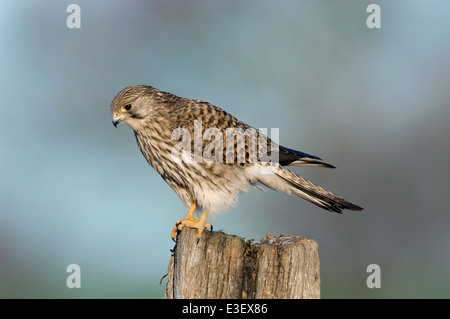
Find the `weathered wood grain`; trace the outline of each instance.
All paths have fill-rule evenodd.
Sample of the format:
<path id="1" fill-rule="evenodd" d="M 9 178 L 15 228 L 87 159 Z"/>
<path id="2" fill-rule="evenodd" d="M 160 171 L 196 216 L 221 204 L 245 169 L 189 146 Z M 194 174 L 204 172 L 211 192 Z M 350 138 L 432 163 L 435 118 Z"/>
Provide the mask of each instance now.
<path id="1" fill-rule="evenodd" d="M 177 243 L 169 263 L 168 274 L 168 279 L 164 294 L 164 298 L 170 299 L 174 298 L 193 299 L 201 298 L 228 299 L 304 299 L 320 298 L 320 267 L 317 242 L 306 238 L 282 235 L 276 237 L 269 234 L 259 242 L 252 240 L 246 241 L 240 237 L 219 232 L 212 233 L 204 231 L 198 244 L 196 230 L 185 228 L 178 236 Z"/>

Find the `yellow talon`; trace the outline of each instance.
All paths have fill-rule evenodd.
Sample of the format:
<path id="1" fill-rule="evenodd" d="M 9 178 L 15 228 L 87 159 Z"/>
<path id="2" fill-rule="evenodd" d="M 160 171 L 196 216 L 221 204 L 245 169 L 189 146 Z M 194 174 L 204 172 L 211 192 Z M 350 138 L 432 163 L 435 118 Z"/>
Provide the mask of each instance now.
<path id="1" fill-rule="evenodd" d="M 177 232 L 182 230 L 185 227 L 194 228 L 198 230 L 198 239 L 200 239 L 202 233 L 204 228 L 208 229 L 208 230 L 212 231 L 212 225 L 208 222 L 206 222 L 207 214 L 206 210 L 203 212 L 199 219 L 192 218 L 196 208 L 196 202 L 193 202 L 187 214 L 184 219 L 177 220 L 175 225 L 172 230 L 171 234 L 171 238 L 176 241 Z"/>

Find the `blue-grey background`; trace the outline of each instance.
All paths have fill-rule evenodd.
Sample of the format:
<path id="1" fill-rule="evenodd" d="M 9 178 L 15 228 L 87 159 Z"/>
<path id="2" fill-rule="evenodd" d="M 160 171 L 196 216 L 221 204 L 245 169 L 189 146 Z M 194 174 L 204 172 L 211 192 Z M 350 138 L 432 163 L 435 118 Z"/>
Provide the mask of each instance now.
<path id="1" fill-rule="evenodd" d="M 158 284 L 166 272 L 173 243 L 169 237 L 174 221 L 187 213 L 181 202 L 140 154 L 131 129 L 123 124 L 117 130 L 111 125 L 110 101 L 119 90 L 130 84 L 147 84 L 186 97 L 208 100 L 257 128 L 280 128 L 280 144 L 319 156 L 338 167 L 335 171 L 321 168 L 293 168 L 297 173 L 365 207 L 362 213 L 333 214 L 286 194 L 253 190 L 241 196 L 239 205 L 212 221 L 216 229 L 248 238 L 260 239 L 268 232 L 314 238 L 319 244 L 323 298 L 450 298 L 450 193 L 450 26 L 448 1 L 353 1 L 171 0 L 145 1 L 19 1 L 0 1 L 0 298 L 161 298 L 165 282 Z M 81 267 L 81 289 L 66 288 L 66 267 L 73 262 Z M 366 7 L 371 3 L 380 4 L 382 29 L 368 29 Z M 66 7 L 73 2 L 81 7 L 81 29 L 68 29 Z M 368 264 L 381 266 L 381 289 L 369 289 L 366 285 Z"/>

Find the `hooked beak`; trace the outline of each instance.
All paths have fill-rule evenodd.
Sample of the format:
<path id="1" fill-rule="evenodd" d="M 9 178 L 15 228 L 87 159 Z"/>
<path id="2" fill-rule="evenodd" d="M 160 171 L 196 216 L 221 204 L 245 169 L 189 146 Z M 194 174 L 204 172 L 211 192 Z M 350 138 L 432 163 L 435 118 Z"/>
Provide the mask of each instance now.
<path id="1" fill-rule="evenodd" d="M 119 114 L 115 114 L 113 117 L 112 123 L 116 128 L 118 124 L 123 120 L 123 116 L 119 116 Z"/>

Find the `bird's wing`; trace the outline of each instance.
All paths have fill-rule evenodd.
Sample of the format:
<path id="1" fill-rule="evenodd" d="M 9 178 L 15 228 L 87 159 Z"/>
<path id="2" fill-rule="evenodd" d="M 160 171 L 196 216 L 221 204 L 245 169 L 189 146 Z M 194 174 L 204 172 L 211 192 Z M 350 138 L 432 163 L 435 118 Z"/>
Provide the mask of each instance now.
<path id="1" fill-rule="evenodd" d="M 323 162 L 322 159 L 316 156 L 312 155 L 299 151 L 288 148 L 283 146 L 279 146 L 279 163 L 284 166 L 292 165 L 293 166 L 315 166 L 319 167 L 336 168 L 333 165 Z"/>
<path id="2" fill-rule="evenodd" d="M 252 156 L 257 152 L 257 143 L 254 144 L 258 139 L 260 132 L 249 125 L 239 120 L 222 109 L 207 102 L 195 100 L 188 100 L 185 106 L 179 107 L 170 111 L 171 121 L 173 124 L 172 130 L 179 128 L 187 129 L 190 133 L 191 143 L 191 148 L 193 155 L 198 154 L 202 154 L 208 160 L 219 162 L 229 165 L 234 165 L 245 166 L 256 162 Z M 245 134 L 250 137 L 246 138 Z"/>
<path id="3" fill-rule="evenodd" d="M 284 166 L 288 165 L 299 166 L 314 166 L 334 168 L 332 165 L 322 162 L 319 157 L 285 147 L 280 146 L 260 131 L 245 123 L 239 120 L 222 109 L 207 102 L 196 100 L 186 100 L 186 104 L 170 111 L 169 115 L 173 124 L 172 130 L 179 128 L 187 129 L 190 133 L 191 145 L 191 149 L 194 154 L 202 154 L 210 159 L 230 165 L 247 166 L 263 159 L 269 159 L 269 161 L 277 161 Z M 218 152 L 222 149 L 222 153 Z"/>

